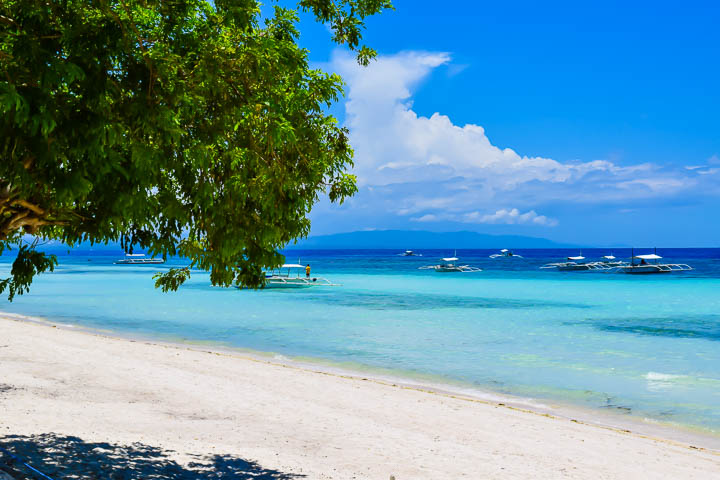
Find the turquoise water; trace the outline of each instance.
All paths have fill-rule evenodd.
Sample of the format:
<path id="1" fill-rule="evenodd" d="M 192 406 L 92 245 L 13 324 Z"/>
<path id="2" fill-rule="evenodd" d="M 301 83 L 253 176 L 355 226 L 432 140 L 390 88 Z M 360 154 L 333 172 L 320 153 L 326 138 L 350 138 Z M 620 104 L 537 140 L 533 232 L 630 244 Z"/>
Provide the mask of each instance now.
<path id="1" fill-rule="evenodd" d="M 400 257 L 388 251 L 300 252 L 288 256 L 313 265 L 313 275 L 325 276 L 343 286 L 300 290 L 253 291 L 210 287 L 207 274 L 198 271 L 179 293 L 164 294 L 154 289 L 151 274 L 168 266 L 113 266 L 113 257 L 89 256 L 80 252 L 64 257 L 55 273 L 39 276 L 30 293 L 2 306 L 1 310 L 130 334 L 211 342 L 292 356 L 310 357 L 444 379 L 487 390 L 543 400 L 552 400 L 660 421 L 700 427 L 720 435 L 720 250 L 680 250 L 662 253 L 670 260 L 688 262 L 698 269 L 689 273 L 648 276 L 538 270 L 538 266 L 575 251 L 538 251 L 519 252 L 529 258 L 488 260 L 489 251 L 457 251 L 463 262 L 485 269 L 475 274 L 443 274 L 416 269 L 452 252 L 424 252 L 425 257 Z M 0 265 L 0 274 L 7 274 L 9 258 Z"/>

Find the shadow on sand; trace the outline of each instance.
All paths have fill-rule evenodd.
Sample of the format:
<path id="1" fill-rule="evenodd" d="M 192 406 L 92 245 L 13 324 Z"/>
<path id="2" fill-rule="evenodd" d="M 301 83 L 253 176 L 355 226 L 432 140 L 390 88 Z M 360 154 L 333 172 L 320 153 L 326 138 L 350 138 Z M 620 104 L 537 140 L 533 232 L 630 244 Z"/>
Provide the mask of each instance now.
<path id="1" fill-rule="evenodd" d="M 136 480 L 166 479 L 170 480 L 213 479 L 293 480 L 305 477 L 301 475 L 291 474 L 263 468 L 256 463 L 231 455 L 213 455 L 209 456 L 189 455 L 195 459 L 186 465 L 182 465 L 171 459 L 172 451 L 138 443 L 127 446 L 86 442 L 77 437 L 52 434 L 29 436 L 8 435 L 0 439 L 0 447 L 12 453 L 35 468 L 54 479 Z M 43 479 L 0 450 L 0 470 L 10 473 L 15 479 Z"/>

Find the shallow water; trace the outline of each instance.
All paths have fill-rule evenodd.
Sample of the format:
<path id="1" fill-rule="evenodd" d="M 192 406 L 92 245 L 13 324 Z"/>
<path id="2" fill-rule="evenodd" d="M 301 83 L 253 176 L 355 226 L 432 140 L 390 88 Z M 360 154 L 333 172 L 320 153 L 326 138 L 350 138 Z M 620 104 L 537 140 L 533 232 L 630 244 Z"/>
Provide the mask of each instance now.
<path id="1" fill-rule="evenodd" d="M 180 292 L 164 294 L 153 288 L 152 273 L 183 262 L 177 259 L 164 266 L 115 266 L 112 258 L 79 251 L 61 258 L 58 270 L 38 278 L 30 293 L 2 306 L 1 310 L 129 334 L 212 342 L 293 356 L 309 357 L 423 375 L 493 391 L 596 408 L 660 421 L 696 426 L 720 435 L 720 282 L 720 250 L 716 249 L 659 250 L 666 260 L 691 263 L 697 270 L 677 274 L 642 276 L 588 272 L 559 272 L 537 269 L 541 265 L 578 251 L 529 250 L 520 252 L 526 259 L 489 259 L 490 250 L 457 251 L 463 262 L 483 268 L 481 273 L 443 274 L 417 269 L 453 252 L 423 251 L 424 257 L 401 257 L 390 251 L 338 251 L 290 252 L 287 260 L 312 264 L 314 275 L 325 276 L 344 286 L 298 290 L 253 291 L 210 287 L 207 274 L 198 271 Z M 609 252 L 584 250 L 586 258 L 598 257 Z M 7 274 L 10 259 L 4 257 L 0 274 Z M 629 256 L 629 251 L 616 250 L 615 256 Z"/>

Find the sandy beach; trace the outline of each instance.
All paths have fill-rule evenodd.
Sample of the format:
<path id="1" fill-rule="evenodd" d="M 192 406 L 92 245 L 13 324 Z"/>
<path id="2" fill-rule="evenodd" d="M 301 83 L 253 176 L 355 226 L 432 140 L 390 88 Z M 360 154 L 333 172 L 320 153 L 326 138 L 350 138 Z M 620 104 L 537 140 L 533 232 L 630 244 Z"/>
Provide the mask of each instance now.
<path id="1" fill-rule="evenodd" d="M 67 478 L 287 478 L 336 479 L 398 479 L 511 478 L 575 478 L 582 479 L 647 478 L 720 479 L 720 452 L 703 446 L 584 423 L 566 418 L 369 379 L 319 372 L 312 369 L 266 361 L 238 353 L 214 352 L 198 347 L 129 340 L 8 318 L 0 318 L 0 446 L 28 458 L 48 473 Z M 109 475 L 118 471 L 132 472 L 119 477 Z"/>

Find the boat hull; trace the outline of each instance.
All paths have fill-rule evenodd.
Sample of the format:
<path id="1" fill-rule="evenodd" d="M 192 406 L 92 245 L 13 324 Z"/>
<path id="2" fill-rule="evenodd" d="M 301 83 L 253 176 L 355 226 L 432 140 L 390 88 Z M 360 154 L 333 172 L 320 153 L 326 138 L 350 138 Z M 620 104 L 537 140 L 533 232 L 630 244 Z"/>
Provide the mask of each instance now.
<path id="1" fill-rule="evenodd" d="M 447 267 L 435 266 L 434 271 L 438 273 L 467 273 L 478 272 L 482 270 L 475 267 L 463 266 L 459 266 Z"/>
<path id="2" fill-rule="evenodd" d="M 560 271 L 587 271 L 591 269 L 588 265 L 584 265 L 578 264 L 580 265 L 575 265 L 557 266 L 557 270 Z"/>
<path id="3" fill-rule="evenodd" d="M 266 277 L 263 288 L 266 289 L 298 289 L 323 286 L 340 286 L 339 284 L 335 284 L 329 281 L 328 279 L 320 277 Z"/>
<path id="4" fill-rule="evenodd" d="M 689 271 L 693 268 L 686 264 L 648 264 L 646 265 L 629 265 L 620 267 L 620 271 L 626 274 L 655 274 Z"/>
<path id="5" fill-rule="evenodd" d="M 659 268 L 655 266 L 637 266 L 633 267 L 625 267 L 621 270 L 626 274 L 650 274 L 669 273 L 675 270 L 665 269 Z"/>
<path id="6" fill-rule="evenodd" d="M 269 282 L 264 285 L 264 289 L 296 289 L 309 288 L 314 285 L 306 283 L 282 282 Z"/>
<path id="7" fill-rule="evenodd" d="M 135 260 L 126 260 L 118 260 L 114 262 L 114 264 L 123 265 L 135 265 L 156 264 L 163 264 L 166 262 L 162 259 L 157 259 Z"/>

